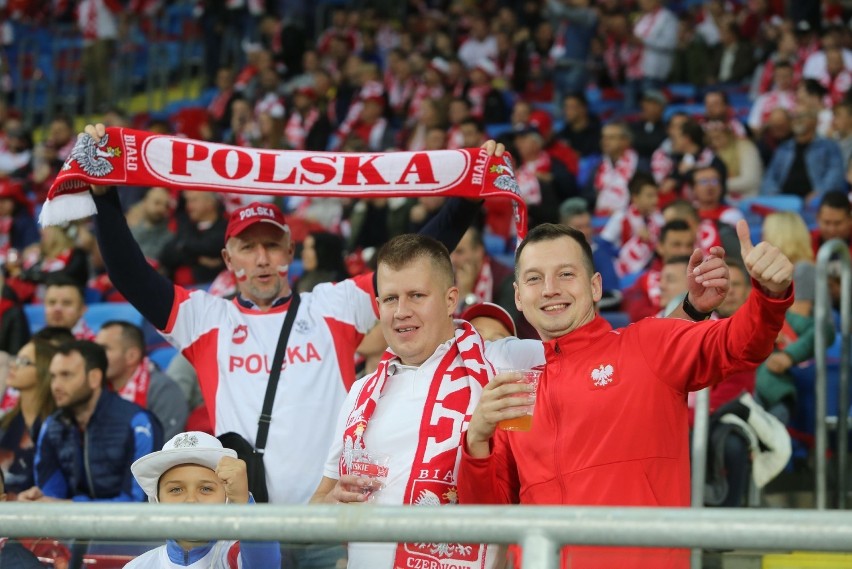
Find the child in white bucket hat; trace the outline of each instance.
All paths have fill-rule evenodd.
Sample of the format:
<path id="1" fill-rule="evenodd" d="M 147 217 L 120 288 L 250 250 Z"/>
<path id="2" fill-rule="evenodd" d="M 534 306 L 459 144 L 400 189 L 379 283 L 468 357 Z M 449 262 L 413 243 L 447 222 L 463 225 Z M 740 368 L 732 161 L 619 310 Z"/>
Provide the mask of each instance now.
<path id="1" fill-rule="evenodd" d="M 193 431 L 178 434 L 167 442 L 161 451 L 151 453 L 135 461 L 130 467 L 133 475 L 152 503 L 187 504 L 254 503 L 249 492 L 245 462 L 237 458 L 236 452 L 223 447 L 218 439 L 206 433 Z M 151 569 L 189 567 L 195 569 L 264 569 L 280 567 L 280 545 L 274 542 L 199 541 L 169 539 L 165 545 L 148 552 L 128 563 L 125 569 Z"/>

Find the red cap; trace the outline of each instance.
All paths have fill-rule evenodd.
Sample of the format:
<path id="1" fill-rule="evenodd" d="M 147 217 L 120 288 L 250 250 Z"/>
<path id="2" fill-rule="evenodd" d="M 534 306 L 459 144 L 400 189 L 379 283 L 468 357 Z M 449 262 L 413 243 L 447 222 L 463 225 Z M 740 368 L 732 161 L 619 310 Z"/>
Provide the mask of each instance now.
<path id="1" fill-rule="evenodd" d="M 488 302 L 482 302 L 469 307 L 461 315 L 462 320 L 470 321 L 478 317 L 485 317 L 495 319 L 501 323 L 513 336 L 517 336 L 516 326 L 510 314 L 503 308 L 496 304 Z"/>
<path id="2" fill-rule="evenodd" d="M 302 85 L 296 89 L 295 94 L 298 95 L 303 95 L 312 99 L 316 98 L 317 94 L 315 90 L 312 86 L 308 85 Z"/>
<path id="3" fill-rule="evenodd" d="M 530 113 L 529 125 L 537 129 L 542 136 L 546 141 L 550 138 L 552 131 L 552 119 L 549 113 L 543 110 L 535 110 Z"/>
<path id="4" fill-rule="evenodd" d="M 283 214 L 278 207 L 270 203 L 253 202 L 253 203 L 238 209 L 231 213 L 225 235 L 226 243 L 230 238 L 238 235 L 256 223 L 263 222 L 270 223 L 281 229 L 282 231 L 289 232 L 289 228 L 286 222 Z"/>

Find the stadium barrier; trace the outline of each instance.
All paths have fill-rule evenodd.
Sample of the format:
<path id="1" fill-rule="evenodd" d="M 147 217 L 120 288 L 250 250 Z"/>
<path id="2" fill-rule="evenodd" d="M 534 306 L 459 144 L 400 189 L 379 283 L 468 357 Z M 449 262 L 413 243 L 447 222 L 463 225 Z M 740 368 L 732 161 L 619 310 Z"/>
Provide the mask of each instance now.
<path id="1" fill-rule="evenodd" d="M 847 488 L 849 386 L 850 356 L 850 319 L 852 315 L 852 272 L 848 244 L 839 239 L 834 239 L 822 245 L 818 252 L 816 261 L 815 322 L 815 358 L 816 362 L 815 401 L 816 424 L 815 429 L 815 503 L 817 509 L 824 510 L 827 506 L 827 470 L 828 422 L 837 422 L 837 481 L 836 504 L 839 509 L 845 509 Z M 828 287 L 829 263 L 839 262 L 841 271 L 841 351 L 836 416 L 830 418 L 827 413 L 828 391 L 827 340 L 825 330 L 827 324 L 834 325 Z"/>
<path id="2" fill-rule="evenodd" d="M 849 551 L 852 543 L 852 512 L 835 511 L 661 508 L 522 506 L 467 506 L 445 507 L 338 506 L 330 505 L 289 506 L 264 504 L 246 505 L 172 505 L 80 503 L 11 503 L 0 505 L 0 526 L 5 537 L 48 535 L 54 538 L 83 538 L 148 541 L 179 537 L 194 540 L 225 539 L 280 541 L 291 543 L 335 543 L 356 541 L 438 543 L 520 543 L 523 547 L 524 569 L 557 569 L 559 549 L 563 544 L 617 546 L 664 547 L 777 551 Z"/>

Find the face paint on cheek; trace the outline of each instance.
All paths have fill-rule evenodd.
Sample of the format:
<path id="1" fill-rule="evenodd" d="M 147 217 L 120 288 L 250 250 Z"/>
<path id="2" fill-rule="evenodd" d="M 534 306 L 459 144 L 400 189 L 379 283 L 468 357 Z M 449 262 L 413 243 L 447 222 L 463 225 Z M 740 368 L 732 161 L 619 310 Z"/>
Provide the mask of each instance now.
<path id="1" fill-rule="evenodd" d="M 289 265 L 281 265 L 277 268 L 279 276 L 285 277 L 288 275 L 289 269 Z"/>
<path id="2" fill-rule="evenodd" d="M 238 282 L 245 282 L 247 279 L 246 271 L 243 269 L 239 269 L 235 271 L 235 276 Z"/>

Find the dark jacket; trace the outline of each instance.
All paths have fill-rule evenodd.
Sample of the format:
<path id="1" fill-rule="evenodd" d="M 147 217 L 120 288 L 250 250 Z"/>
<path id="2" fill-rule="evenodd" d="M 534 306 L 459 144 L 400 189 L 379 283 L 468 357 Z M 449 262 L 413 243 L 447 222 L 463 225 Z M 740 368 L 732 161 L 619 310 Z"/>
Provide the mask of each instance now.
<path id="1" fill-rule="evenodd" d="M 41 429 L 35 459 L 35 481 L 46 496 L 77 501 L 145 501 L 145 495 L 131 474 L 130 465 L 139 458 L 161 448 L 163 443 L 162 429 L 155 418 L 136 404 L 124 400 L 112 392 L 102 391 L 85 431 L 80 431 L 73 418 L 64 411 L 58 411 L 47 419 Z"/>
<path id="2" fill-rule="evenodd" d="M 0 350 L 15 355 L 30 339 L 29 323 L 14 291 L 9 287 L 4 286 L 0 295 Z"/>

